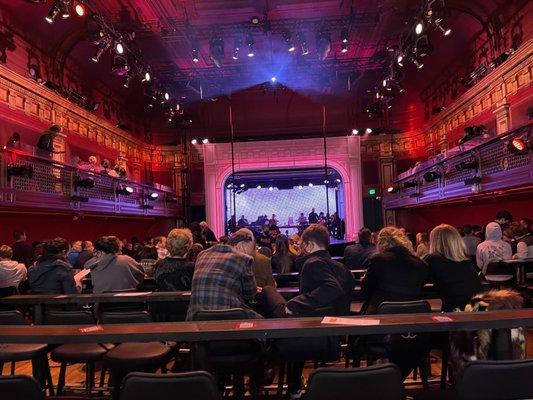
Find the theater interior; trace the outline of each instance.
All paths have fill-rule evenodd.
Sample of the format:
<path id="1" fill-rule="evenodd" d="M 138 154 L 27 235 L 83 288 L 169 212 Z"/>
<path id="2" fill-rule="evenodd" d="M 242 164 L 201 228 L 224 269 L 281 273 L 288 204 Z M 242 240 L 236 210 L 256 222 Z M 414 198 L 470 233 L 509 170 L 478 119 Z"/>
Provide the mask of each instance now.
<path id="1" fill-rule="evenodd" d="M 533 2 L 526 0 L 0 0 L 0 399 L 198 400 L 231 399 L 533 399 L 533 90 Z"/>

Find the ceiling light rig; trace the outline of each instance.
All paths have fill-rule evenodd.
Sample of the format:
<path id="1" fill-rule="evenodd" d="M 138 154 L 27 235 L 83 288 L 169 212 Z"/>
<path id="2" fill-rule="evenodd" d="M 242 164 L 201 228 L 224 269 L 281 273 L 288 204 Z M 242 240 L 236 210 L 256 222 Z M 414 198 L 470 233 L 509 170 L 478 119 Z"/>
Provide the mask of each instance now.
<path id="1" fill-rule="evenodd" d="M 284 31 L 282 35 L 283 39 L 287 47 L 287 51 L 291 53 L 293 53 L 296 49 L 296 47 L 292 39 L 292 35 L 290 31 Z"/>
<path id="2" fill-rule="evenodd" d="M 254 41 L 253 36 L 250 32 L 246 37 L 247 55 L 250 58 L 254 57 Z"/>

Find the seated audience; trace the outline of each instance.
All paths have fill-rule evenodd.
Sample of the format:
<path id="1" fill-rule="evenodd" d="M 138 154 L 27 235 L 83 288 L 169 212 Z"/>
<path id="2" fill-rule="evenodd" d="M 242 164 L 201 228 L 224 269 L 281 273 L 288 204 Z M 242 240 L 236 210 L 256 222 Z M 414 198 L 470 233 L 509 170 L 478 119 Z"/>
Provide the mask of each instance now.
<path id="1" fill-rule="evenodd" d="M 217 241 L 216 236 L 212 230 L 211 230 L 206 221 L 202 221 L 201 223 L 200 221 L 200 226 L 207 242 L 209 244 L 216 243 Z"/>
<path id="2" fill-rule="evenodd" d="M 94 245 L 96 252 L 96 256 L 85 264 L 85 268 L 90 269 L 93 289 L 93 293 L 100 293 L 124 290 L 135 289 L 144 279 L 145 274 L 140 265 L 133 259 L 126 255 L 119 254 L 120 250 L 120 243 L 117 237 L 113 236 L 103 236 L 96 240 Z"/>
<path id="3" fill-rule="evenodd" d="M 190 225 L 190 229 L 192 233 L 193 237 L 193 243 L 197 243 L 202 244 L 203 248 L 207 248 L 207 242 L 202 228 L 199 222 L 192 222 Z"/>
<path id="4" fill-rule="evenodd" d="M 367 299 L 363 307 L 362 314 L 374 314 L 378 306 L 385 301 L 413 301 L 421 298 L 421 291 L 429 273 L 427 264 L 414 255 L 412 243 L 400 229 L 391 226 L 383 228 L 378 235 L 378 252 L 370 258 L 369 266 L 361 282 L 361 288 Z"/>
<path id="5" fill-rule="evenodd" d="M 189 229 L 174 229 L 168 234 L 166 245 L 169 255 L 163 259 L 158 260 L 154 269 L 154 277 L 158 291 L 187 291 L 191 289 L 191 284 L 194 271 L 194 263 L 187 260 L 187 254 L 193 244 L 192 234 Z"/>
<path id="6" fill-rule="evenodd" d="M 500 210 L 496 215 L 495 222 L 499 224 L 501 228 L 502 232 L 506 228 L 513 222 L 513 217 L 511 213 L 509 211 L 505 210 Z"/>
<path id="7" fill-rule="evenodd" d="M 529 218 L 522 218 L 519 222 L 527 231 L 528 232 L 533 234 L 533 229 L 532 220 Z"/>
<path id="8" fill-rule="evenodd" d="M 231 236 L 227 245 L 217 244 L 199 254 L 195 264 L 195 270 L 192 282 L 191 296 L 186 320 L 191 320 L 197 311 L 206 310 L 219 310 L 233 308 L 242 308 L 252 318 L 261 318 L 261 316 L 252 310 L 250 304 L 257 292 L 257 288 L 252 269 L 253 258 L 237 250 L 235 246 L 241 242 L 247 242 L 240 245 L 255 246 L 253 240 L 248 233 L 239 230 Z"/>
<path id="9" fill-rule="evenodd" d="M 294 271 L 294 260 L 293 256 L 289 253 L 289 241 L 285 235 L 278 235 L 275 241 L 275 249 L 273 254 L 271 260 L 272 271 L 276 273 L 281 273 L 286 274 Z"/>
<path id="10" fill-rule="evenodd" d="M 354 245 L 350 245 L 345 248 L 343 261 L 346 266 L 351 269 L 366 269 L 369 263 L 369 259 L 376 250 L 376 246 L 371 242 L 372 234 L 368 228 L 362 228 L 358 234 L 358 243 Z"/>
<path id="11" fill-rule="evenodd" d="M 16 261 L 12 260 L 13 253 L 12 248 L 6 245 L 2 245 L 0 248 L 0 289 L 8 288 L 12 287 L 18 289 L 20 282 L 26 279 L 27 274 L 27 270 L 24 264 L 20 263 Z"/>
<path id="12" fill-rule="evenodd" d="M 27 237 L 25 231 L 15 230 L 13 233 L 13 235 L 15 242 L 11 247 L 13 252 L 13 260 L 23 264 L 28 268 L 33 264 L 34 260 L 34 250 L 32 246 L 26 242 Z"/>
<path id="13" fill-rule="evenodd" d="M 186 259 L 194 264 L 195 263 L 198 256 L 204 249 L 202 245 L 198 243 L 193 243 L 189 251 Z"/>
<path id="14" fill-rule="evenodd" d="M 67 260 L 71 266 L 75 266 L 74 265 L 78 256 L 81 251 L 81 241 L 76 241 L 74 242 L 73 242 L 70 250 L 67 256 Z"/>
<path id="15" fill-rule="evenodd" d="M 254 237 L 251 230 L 244 228 L 237 231 L 248 236 L 252 241 L 241 241 L 234 246 L 235 250 L 248 255 L 254 258 L 252 265 L 252 270 L 254 274 L 255 280 L 258 287 L 272 286 L 275 287 L 276 283 L 273 277 L 271 263 L 270 259 L 257 251 Z"/>
<path id="16" fill-rule="evenodd" d="M 522 259 L 533 258 L 533 236 L 527 229 L 523 224 L 518 224 L 515 228 L 513 233 L 515 238 L 516 246 L 517 251 L 513 258 L 518 259 Z"/>
<path id="17" fill-rule="evenodd" d="M 169 255 L 166 244 L 166 238 L 161 236 L 154 238 L 155 247 L 157 254 L 157 259 L 159 260 L 163 259 Z"/>
<path id="18" fill-rule="evenodd" d="M 274 239 L 271 234 L 268 225 L 264 225 L 261 233 L 257 238 L 257 243 L 259 247 L 267 247 L 272 250 Z"/>
<path id="19" fill-rule="evenodd" d="M 464 235 L 462 239 L 466 247 L 466 253 L 470 258 L 475 258 L 476 254 L 477 246 L 481 243 L 481 239 L 475 235 L 472 225 L 466 224 L 462 230 Z"/>
<path id="20" fill-rule="evenodd" d="M 81 251 L 77 256 L 75 264 L 73 265 L 74 269 L 83 269 L 86 262 L 90 260 L 90 259 L 94 257 L 94 247 L 92 242 L 90 241 L 84 241 L 82 242 L 81 243 Z"/>
<path id="21" fill-rule="evenodd" d="M 295 233 L 296 234 L 291 235 L 289 239 L 289 252 L 295 257 L 297 257 L 301 255 L 300 244 L 300 237 L 299 235 Z"/>
<path id="22" fill-rule="evenodd" d="M 485 275 L 487 267 L 491 262 L 495 262 L 512 258 L 512 250 L 510 244 L 502 240 L 502 229 L 498 222 L 492 222 L 487 225 L 485 231 L 485 241 L 484 241 L 478 245 L 476 253 L 476 261 L 478 268 L 480 268 Z"/>
<path id="23" fill-rule="evenodd" d="M 69 243 L 64 239 L 59 237 L 43 243 L 43 253 L 32 266 L 28 268 L 28 279 L 31 290 L 36 293 L 61 294 L 72 294 L 77 292 L 76 285 L 73 277 L 71 265 L 67 262 L 66 257 L 69 250 Z"/>
<path id="24" fill-rule="evenodd" d="M 453 311 L 458 308 L 462 310 L 472 297 L 481 291 L 481 282 L 474 265 L 472 261 L 467 255 L 465 251 L 465 246 L 459 233 L 454 227 L 444 224 L 436 227 L 430 232 L 429 247 L 429 253 L 424 259 L 429 266 L 430 275 L 439 293 L 442 303 L 442 311 L 448 312 Z"/>
<path id="25" fill-rule="evenodd" d="M 429 238 L 427 233 L 425 232 L 420 232 L 416 234 L 416 255 L 417 257 L 422 258 L 428 254 L 429 250 Z"/>

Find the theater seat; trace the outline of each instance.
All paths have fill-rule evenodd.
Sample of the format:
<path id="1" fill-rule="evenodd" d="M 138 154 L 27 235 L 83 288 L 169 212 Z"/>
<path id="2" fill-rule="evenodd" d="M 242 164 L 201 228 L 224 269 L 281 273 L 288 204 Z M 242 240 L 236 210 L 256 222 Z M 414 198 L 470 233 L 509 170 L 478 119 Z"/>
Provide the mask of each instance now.
<path id="1" fill-rule="evenodd" d="M 44 400 L 45 397 L 40 386 L 36 380 L 31 377 L 23 375 L 13 375 L 9 376 L 0 376 L 0 391 L 2 400 Z"/>
<path id="2" fill-rule="evenodd" d="M 330 368 L 320 368 L 311 374 L 308 381 L 306 396 L 306 400 L 328 400 L 332 399 L 339 400 L 400 400 L 404 399 L 404 389 L 402 381 L 402 377 L 398 367 L 390 363 L 377 366 L 373 366 L 365 368 L 342 369 Z"/>
<path id="3" fill-rule="evenodd" d="M 208 372 L 201 371 L 176 374 L 167 374 L 131 373 L 126 376 L 123 381 L 120 393 L 120 400 L 174 400 L 178 398 L 181 400 L 217 400 L 219 396 L 215 379 Z"/>

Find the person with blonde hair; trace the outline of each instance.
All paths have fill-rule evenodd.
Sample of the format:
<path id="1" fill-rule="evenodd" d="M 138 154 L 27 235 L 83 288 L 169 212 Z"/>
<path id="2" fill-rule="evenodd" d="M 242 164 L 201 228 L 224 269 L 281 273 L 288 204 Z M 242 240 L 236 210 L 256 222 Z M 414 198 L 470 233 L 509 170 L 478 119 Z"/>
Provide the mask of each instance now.
<path id="1" fill-rule="evenodd" d="M 374 314 L 381 303 L 385 301 L 413 301 L 421 298 L 421 292 L 428 275 L 428 265 L 414 254 L 412 243 L 401 229 L 393 226 L 382 228 L 377 237 L 377 245 L 378 251 L 370 257 L 369 266 L 361 283 L 361 288 L 367 299 L 363 306 L 362 313 L 367 314 Z"/>
<path id="2" fill-rule="evenodd" d="M 416 234 L 416 255 L 420 258 L 422 258 L 428 254 L 429 250 L 429 242 L 428 244 L 429 238 L 427 232 L 420 232 Z"/>
<path id="3" fill-rule="evenodd" d="M 158 291 L 187 291 L 191 289 L 191 285 L 194 268 L 194 263 L 188 261 L 187 256 L 193 243 L 193 237 L 190 229 L 172 229 L 169 233 L 165 243 L 168 254 L 165 258 L 158 260 L 154 268 L 154 275 L 156 286 Z"/>
<path id="4" fill-rule="evenodd" d="M 17 292 L 20 282 L 26 279 L 27 274 L 27 270 L 23 263 L 12 260 L 13 252 L 11 247 L 3 244 L 0 248 L 0 293 L 2 293 L 2 289 L 14 288 Z"/>
<path id="5" fill-rule="evenodd" d="M 481 291 L 481 281 L 471 259 L 466 253 L 466 247 L 457 229 L 452 226 L 445 224 L 441 224 L 433 229 L 430 234 L 429 245 L 429 253 L 424 260 L 429 264 L 430 276 L 434 282 L 442 301 L 442 310 L 448 312 L 457 309 L 463 310 L 473 296 Z"/>

